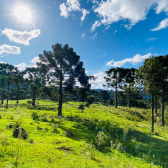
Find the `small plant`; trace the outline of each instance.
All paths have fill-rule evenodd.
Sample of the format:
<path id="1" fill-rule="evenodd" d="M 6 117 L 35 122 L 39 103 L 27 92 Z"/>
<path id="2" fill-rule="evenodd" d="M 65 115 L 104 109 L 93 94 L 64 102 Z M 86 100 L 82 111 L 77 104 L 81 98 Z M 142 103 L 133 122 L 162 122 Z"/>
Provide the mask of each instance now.
<path id="1" fill-rule="evenodd" d="M 80 110 L 84 110 L 84 105 L 82 104 L 80 105 L 79 105 L 78 109 Z"/>
<path id="2" fill-rule="evenodd" d="M 53 130 L 51 131 L 55 133 L 59 131 L 57 130 L 58 128 L 58 124 L 53 123 L 52 125 L 51 125 Z"/>
<path id="3" fill-rule="evenodd" d="M 41 121 L 46 122 L 48 121 L 47 116 L 47 114 L 45 114 L 40 117 L 41 119 Z"/>
<path id="4" fill-rule="evenodd" d="M 5 134 L 1 134 L 0 139 L 0 144 L 1 142 L 2 146 L 6 146 L 10 144 L 8 142 L 8 138 Z"/>
<path id="5" fill-rule="evenodd" d="M 37 112 L 33 112 L 31 115 L 32 119 L 34 120 L 38 120 L 39 116 L 38 116 Z"/>
<path id="6" fill-rule="evenodd" d="M 108 136 L 103 132 L 99 132 L 96 137 L 95 140 L 95 142 L 96 146 L 101 147 L 102 147 L 106 145 L 108 140 Z"/>
<path id="7" fill-rule="evenodd" d="M 46 126 L 45 131 L 45 132 L 49 132 L 47 131 L 49 130 Z"/>
<path id="8" fill-rule="evenodd" d="M 28 135 L 26 131 L 24 131 L 26 130 L 20 127 L 16 128 L 13 132 L 13 137 L 21 139 L 27 139 Z"/>
<path id="9" fill-rule="evenodd" d="M 22 120 L 20 118 L 16 120 L 14 125 L 13 126 L 14 129 L 19 128 L 21 126 L 22 122 Z"/>

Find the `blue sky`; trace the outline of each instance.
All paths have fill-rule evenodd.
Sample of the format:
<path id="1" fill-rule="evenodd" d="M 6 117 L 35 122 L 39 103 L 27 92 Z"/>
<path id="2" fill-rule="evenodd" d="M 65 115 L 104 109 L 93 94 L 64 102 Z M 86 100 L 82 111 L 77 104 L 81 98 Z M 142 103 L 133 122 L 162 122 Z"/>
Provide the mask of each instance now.
<path id="1" fill-rule="evenodd" d="M 0 62 L 3 62 L 15 65 L 22 71 L 27 66 L 34 66 L 36 61 L 38 61 L 38 55 L 42 54 L 43 50 L 51 50 L 51 46 L 56 43 L 67 44 L 74 49 L 74 50 L 81 58 L 88 74 L 95 75 L 98 79 L 94 82 L 92 82 L 92 88 L 101 88 L 104 81 L 105 71 L 112 67 L 137 68 L 143 64 L 143 60 L 152 56 L 164 55 L 168 54 L 168 42 L 167 38 L 168 28 L 168 0 L 105 0 L 103 1 L 93 0 L 23 0 L 0 0 Z"/>

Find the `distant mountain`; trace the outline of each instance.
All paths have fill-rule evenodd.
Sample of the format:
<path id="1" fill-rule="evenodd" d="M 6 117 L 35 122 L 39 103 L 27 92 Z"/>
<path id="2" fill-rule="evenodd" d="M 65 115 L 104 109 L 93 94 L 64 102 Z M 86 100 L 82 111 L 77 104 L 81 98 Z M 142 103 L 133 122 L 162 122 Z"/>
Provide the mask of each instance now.
<path id="1" fill-rule="evenodd" d="M 150 95 L 146 95 L 143 91 L 142 94 L 143 100 L 151 99 L 151 96 Z M 115 91 L 105 90 L 106 91 L 109 93 L 110 93 L 110 98 L 114 99 L 115 93 Z M 104 89 L 92 89 L 98 92 L 102 91 Z"/>

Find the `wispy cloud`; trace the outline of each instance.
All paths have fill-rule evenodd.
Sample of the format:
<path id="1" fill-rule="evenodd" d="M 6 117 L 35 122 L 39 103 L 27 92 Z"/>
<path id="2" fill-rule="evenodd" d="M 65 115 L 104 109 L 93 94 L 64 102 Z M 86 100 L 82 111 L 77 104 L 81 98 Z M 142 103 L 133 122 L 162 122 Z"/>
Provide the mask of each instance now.
<path id="1" fill-rule="evenodd" d="M 53 7 L 56 3 L 56 2 L 55 0 L 52 4 L 52 5 L 47 6 L 47 8 L 49 8 Z"/>
<path id="2" fill-rule="evenodd" d="M 134 65 L 138 64 L 138 63 L 142 62 L 146 59 L 150 57 L 151 57 L 151 55 L 153 54 L 149 53 L 145 55 L 136 54 L 133 58 L 127 58 L 123 60 L 119 61 L 115 62 L 117 61 L 112 60 L 106 63 L 108 64 L 105 65 L 109 66 L 120 67 L 129 62 L 130 63 Z"/>
<path id="3" fill-rule="evenodd" d="M 150 30 L 153 31 L 159 31 L 160 30 L 168 27 L 168 18 L 167 18 L 163 20 L 159 23 L 158 27 L 157 27 L 153 29 Z"/>
<path id="4" fill-rule="evenodd" d="M 84 38 L 86 34 L 84 32 L 81 37 Z"/>
<path id="5" fill-rule="evenodd" d="M 81 18 L 81 22 L 85 19 L 86 15 L 90 13 L 90 12 L 85 9 L 82 9 L 83 16 Z"/>
<path id="6" fill-rule="evenodd" d="M 148 38 L 147 41 L 152 41 L 157 40 L 157 38 Z"/>
<path id="7" fill-rule="evenodd" d="M 105 28 L 105 31 L 109 29 L 111 25 L 107 25 Z"/>
<path id="8" fill-rule="evenodd" d="M 118 32 L 118 31 L 117 29 L 114 33 L 114 34 Z"/>
<path id="9" fill-rule="evenodd" d="M 17 43 L 27 45 L 31 44 L 28 42 L 34 38 L 38 37 L 40 34 L 40 29 L 33 30 L 29 32 L 27 31 L 18 31 L 10 29 L 6 29 L 2 31 L 2 34 L 6 35 L 9 39 L 9 40 L 14 42 Z"/>
<path id="10" fill-rule="evenodd" d="M 7 45 L 8 44 L 4 44 L 0 46 L 0 55 L 4 54 L 2 53 L 13 54 L 20 54 L 21 52 L 21 51 L 20 47 Z"/>
<path id="11" fill-rule="evenodd" d="M 101 22 L 97 20 L 98 21 L 94 21 L 96 22 L 92 25 L 91 30 L 91 32 L 95 30 L 95 28 L 100 26 L 101 24 Z"/>
<path id="12" fill-rule="evenodd" d="M 97 33 L 95 33 L 95 35 L 90 38 L 93 40 L 97 37 Z"/>

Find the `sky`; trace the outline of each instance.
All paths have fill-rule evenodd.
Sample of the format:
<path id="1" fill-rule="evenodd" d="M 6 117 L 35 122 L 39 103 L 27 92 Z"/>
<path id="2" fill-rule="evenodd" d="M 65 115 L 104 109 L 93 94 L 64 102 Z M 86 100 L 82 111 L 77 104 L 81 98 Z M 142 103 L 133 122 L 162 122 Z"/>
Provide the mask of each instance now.
<path id="1" fill-rule="evenodd" d="M 22 70 L 29 66 L 34 66 L 38 60 L 38 55 L 43 53 L 43 50 L 52 50 L 51 46 L 57 43 L 61 43 L 63 45 L 67 44 L 80 56 L 80 60 L 84 63 L 84 67 L 88 75 L 94 75 L 97 79 L 96 81 L 92 81 L 92 88 L 100 89 L 105 82 L 104 80 L 105 72 L 112 67 L 135 68 L 139 68 L 143 63 L 145 59 L 154 56 L 164 55 L 168 54 L 168 0 L 0 0 L 0 62 L 2 62 L 14 65 Z"/>

